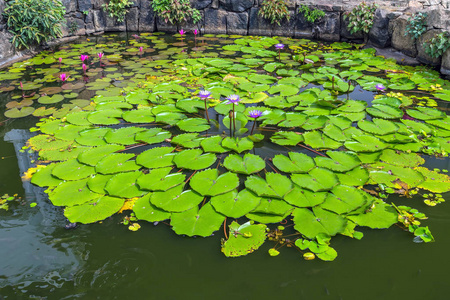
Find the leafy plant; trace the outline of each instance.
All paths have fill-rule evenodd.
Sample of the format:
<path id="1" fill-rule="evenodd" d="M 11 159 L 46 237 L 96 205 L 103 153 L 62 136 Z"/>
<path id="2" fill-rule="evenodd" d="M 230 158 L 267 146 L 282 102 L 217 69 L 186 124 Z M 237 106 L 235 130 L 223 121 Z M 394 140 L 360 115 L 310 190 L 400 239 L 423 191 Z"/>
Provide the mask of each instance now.
<path id="1" fill-rule="evenodd" d="M 165 23 L 180 24 L 189 20 L 192 19 L 194 24 L 201 20 L 201 16 L 199 10 L 192 7 L 189 0 L 153 0 L 152 3 L 152 7 L 155 12 L 159 17 L 163 19 Z"/>
<path id="2" fill-rule="evenodd" d="M 298 12 L 303 14 L 306 19 L 309 23 L 314 23 L 318 20 L 324 16 L 325 16 L 325 12 L 319 9 L 311 9 L 307 6 L 303 4 L 302 4 L 299 9 Z"/>
<path id="3" fill-rule="evenodd" d="M 419 13 L 421 12 L 417 13 L 413 16 L 409 17 L 407 21 L 408 21 L 405 31 L 405 36 L 409 35 L 415 39 L 416 39 L 422 35 L 426 30 L 426 20 L 427 14 L 425 13 Z"/>
<path id="4" fill-rule="evenodd" d="M 262 3 L 259 11 L 259 15 L 266 19 L 270 21 L 271 25 L 272 24 L 276 23 L 277 25 L 281 25 L 281 22 L 285 17 L 288 21 L 290 18 L 289 13 L 287 8 L 286 1 L 284 0 L 264 0 Z"/>
<path id="5" fill-rule="evenodd" d="M 64 21 L 65 7 L 59 0 L 44 0 L 40 1 L 30 0 L 16 0 L 14 1 L 9 1 L 8 5 L 3 14 L 7 21 L 6 23 L 9 31 L 13 34 L 11 42 L 17 48 L 28 48 L 32 45 L 47 41 L 54 38 L 60 37 L 62 34 L 61 27 Z"/>
<path id="6" fill-rule="evenodd" d="M 437 58 L 443 55 L 445 52 L 450 46 L 450 33 L 446 31 L 436 35 L 427 42 L 425 44 L 425 52 L 429 55 L 434 58 Z"/>
<path id="7" fill-rule="evenodd" d="M 354 34 L 358 32 L 362 32 L 366 37 L 373 25 L 374 14 L 378 6 L 376 3 L 371 4 L 367 4 L 367 3 L 363 1 L 350 12 L 344 14 L 344 18 L 349 20 L 348 28 L 351 34 Z"/>
<path id="8" fill-rule="evenodd" d="M 132 5 L 134 1 L 126 0 L 110 0 L 110 2 L 106 4 L 103 4 L 102 7 L 106 10 L 110 17 L 116 17 L 118 22 L 123 22 L 125 18 L 125 16 L 127 12 L 128 7 Z"/>

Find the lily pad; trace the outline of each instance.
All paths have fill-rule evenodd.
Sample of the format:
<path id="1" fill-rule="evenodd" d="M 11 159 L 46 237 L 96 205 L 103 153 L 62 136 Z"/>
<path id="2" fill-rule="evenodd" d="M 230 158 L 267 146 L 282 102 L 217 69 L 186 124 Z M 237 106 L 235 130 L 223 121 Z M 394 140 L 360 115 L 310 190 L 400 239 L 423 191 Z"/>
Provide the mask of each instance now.
<path id="1" fill-rule="evenodd" d="M 239 183 L 239 179 L 237 175 L 231 172 L 224 173 L 219 176 L 217 169 L 208 169 L 201 172 L 197 173 L 191 178 L 190 183 L 191 188 L 203 196 L 215 196 L 226 193 L 238 187 Z"/>
<path id="2" fill-rule="evenodd" d="M 229 170 L 237 173 L 249 175 L 260 171 L 265 168 L 265 163 L 263 159 L 256 155 L 248 153 L 242 157 L 236 154 L 231 154 L 225 158 L 224 162 L 224 166 Z"/>

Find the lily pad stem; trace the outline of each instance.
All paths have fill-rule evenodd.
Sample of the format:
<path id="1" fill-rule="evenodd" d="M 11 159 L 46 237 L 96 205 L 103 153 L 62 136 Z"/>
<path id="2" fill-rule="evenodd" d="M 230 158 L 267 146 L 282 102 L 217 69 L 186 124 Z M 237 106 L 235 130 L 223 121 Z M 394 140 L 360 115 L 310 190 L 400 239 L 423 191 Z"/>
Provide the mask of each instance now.
<path id="1" fill-rule="evenodd" d="M 228 236 L 226 231 L 226 227 L 227 223 L 226 225 L 227 218 L 225 216 L 224 225 L 223 223 L 224 231 L 225 239 L 228 240 Z"/>
<path id="2" fill-rule="evenodd" d="M 252 135 L 255 127 L 256 121 L 256 119 L 255 119 L 252 127 L 250 135 Z"/>
<path id="3" fill-rule="evenodd" d="M 232 114 L 233 122 L 233 132 L 234 134 L 236 130 L 235 115 L 235 105 L 233 102 L 233 116 Z"/>
<path id="4" fill-rule="evenodd" d="M 206 117 L 209 124 L 210 119 L 209 121 L 209 117 L 207 105 L 207 99 L 206 98 L 204 99 L 205 105 L 205 109 Z"/>
<path id="5" fill-rule="evenodd" d="M 328 157 L 322 153 L 319 152 L 306 146 L 299 143 L 300 144 L 296 144 L 304 148 L 317 154 L 324 157 Z"/>

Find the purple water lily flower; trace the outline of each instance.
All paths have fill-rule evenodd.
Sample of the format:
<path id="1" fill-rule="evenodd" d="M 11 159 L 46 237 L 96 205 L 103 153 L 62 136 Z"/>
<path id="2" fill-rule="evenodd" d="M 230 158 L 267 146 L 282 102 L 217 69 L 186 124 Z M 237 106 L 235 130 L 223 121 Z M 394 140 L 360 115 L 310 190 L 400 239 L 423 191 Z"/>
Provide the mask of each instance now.
<path id="1" fill-rule="evenodd" d="M 233 94 L 229 96 L 226 99 L 230 102 L 234 104 L 239 104 L 237 103 L 241 100 L 239 96 L 240 95 Z"/>
<path id="2" fill-rule="evenodd" d="M 259 110 L 252 110 L 250 111 L 249 112 L 249 117 L 256 119 L 257 118 L 261 116 L 262 114 L 263 113 Z"/>
<path id="3" fill-rule="evenodd" d="M 285 45 L 281 43 L 277 43 L 279 44 L 275 44 L 275 48 L 279 50 L 284 49 L 284 47 Z"/>
<path id="4" fill-rule="evenodd" d="M 382 84 L 376 84 L 375 87 L 378 91 L 383 91 L 387 88 Z"/>
<path id="5" fill-rule="evenodd" d="M 211 93 L 210 91 L 204 90 L 200 90 L 198 94 L 199 97 L 203 99 L 205 99 L 209 97 L 210 97 Z"/>

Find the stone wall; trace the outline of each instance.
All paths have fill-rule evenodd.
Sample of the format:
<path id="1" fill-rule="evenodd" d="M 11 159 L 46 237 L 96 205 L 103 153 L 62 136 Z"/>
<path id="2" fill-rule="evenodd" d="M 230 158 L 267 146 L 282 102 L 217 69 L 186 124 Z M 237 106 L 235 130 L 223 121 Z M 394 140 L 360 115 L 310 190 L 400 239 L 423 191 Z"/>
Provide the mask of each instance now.
<path id="1" fill-rule="evenodd" d="M 287 36 L 299 38 L 314 38 L 326 41 L 350 41 L 363 42 L 363 34 L 350 34 L 347 28 L 347 22 L 344 17 L 345 13 L 350 11 L 361 1 L 351 0 L 337 0 L 333 1 L 319 0 L 286 0 L 288 6 L 290 19 L 285 21 L 279 26 L 274 25 L 259 16 L 260 3 L 264 0 L 191 0 L 192 5 L 201 11 L 202 19 L 199 24 L 181 24 L 184 30 L 198 29 L 203 33 L 248 35 Z M 380 6 L 375 15 L 374 25 L 368 36 L 369 43 L 377 47 L 383 48 L 391 46 L 409 56 L 416 57 L 421 62 L 437 66 L 442 64 L 442 73 L 450 75 L 450 53 L 446 53 L 442 60 L 433 59 L 427 56 L 423 48 L 424 43 L 436 33 L 446 30 L 450 31 L 450 0 L 366 0 L 366 2 L 375 2 Z M 61 0 L 66 8 L 66 23 L 63 28 L 63 41 L 72 37 L 81 36 L 113 31 L 146 32 L 162 31 L 167 32 L 175 32 L 181 28 L 170 24 L 166 24 L 155 15 L 151 7 L 151 0 L 134 0 L 133 4 L 129 9 L 124 22 L 120 23 L 105 13 L 103 6 L 110 0 Z M 428 11 L 428 31 L 417 42 L 404 34 L 408 16 L 417 11 Z M 23 53 L 14 53 L 14 49 L 8 41 L 11 37 L 8 33 L 3 19 L 0 14 L 0 64 L 13 58 L 20 58 Z M 323 10 L 326 16 L 314 24 L 308 23 L 302 15 L 296 12 L 302 4 Z M 5 0 L 0 0 L 0 13 L 5 9 Z"/>

